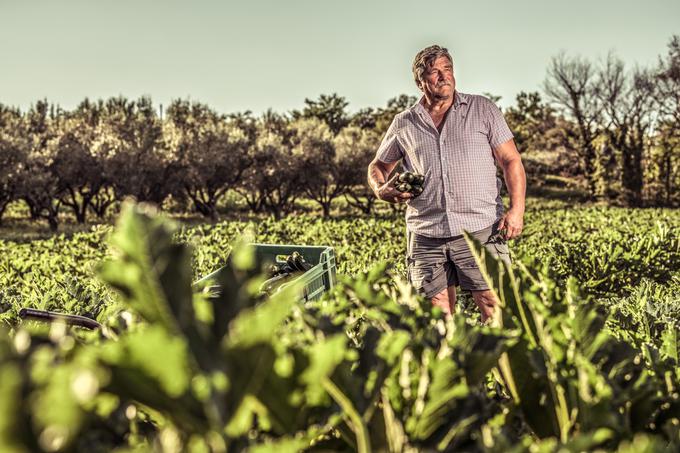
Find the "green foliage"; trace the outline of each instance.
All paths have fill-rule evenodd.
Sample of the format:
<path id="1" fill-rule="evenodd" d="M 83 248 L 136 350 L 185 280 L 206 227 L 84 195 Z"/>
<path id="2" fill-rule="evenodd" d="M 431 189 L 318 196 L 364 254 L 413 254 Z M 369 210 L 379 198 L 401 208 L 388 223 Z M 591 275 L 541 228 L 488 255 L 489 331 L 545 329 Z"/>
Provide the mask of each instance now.
<path id="1" fill-rule="evenodd" d="M 317 100 L 305 99 L 305 107 L 302 112 L 297 111 L 293 111 L 292 115 L 294 119 L 305 118 L 314 118 L 324 122 L 336 136 L 349 122 L 346 109 L 349 104 L 347 100 L 343 97 L 334 93 L 330 95 L 321 94 Z"/>
<path id="2" fill-rule="evenodd" d="M 677 383 L 668 385 L 678 379 L 678 362 L 673 348 L 662 351 L 645 365 L 643 361 L 645 350 L 635 350 L 630 344 L 616 339 L 610 332 L 603 330 L 606 320 L 589 298 L 581 295 L 575 281 L 569 280 L 565 288 L 560 288 L 546 269 L 541 269 L 531 260 L 527 260 L 514 269 L 502 262 L 497 262 L 482 245 L 468 235 L 468 241 L 477 261 L 486 267 L 485 278 L 502 305 L 502 326 L 518 333 L 517 342 L 500 362 L 499 366 L 505 387 L 534 433 L 542 438 L 554 437 L 565 443 L 577 434 L 597 431 L 606 428 L 614 440 L 629 439 L 639 430 L 662 434 L 673 427 L 669 420 L 680 416 L 680 398 L 675 390 Z"/>
<path id="3" fill-rule="evenodd" d="M 680 220 L 675 211 L 654 209 L 635 210 L 614 208 L 587 208 L 583 209 L 543 210 L 531 215 L 524 233 L 515 248 L 519 256 L 531 256 L 552 268 L 559 280 L 564 281 L 570 276 L 574 277 L 586 292 L 599 296 L 609 294 L 620 295 L 629 294 L 644 279 L 667 285 L 680 270 Z"/>
<path id="4" fill-rule="evenodd" d="M 680 443 L 677 305 L 672 296 L 677 284 L 677 217 L 674 212 L 612 210 L 553 210 L 529 213 L 526 234 L 513 248 L 515 266 L 496 262 L 477 245 L 475 252 L 502 304 L 503 328 L 476 325 L 466 311 L 445 319 L 403 281 L 403 229 L 394 227 L 395 219 L 321 220 L 303 217 L 180 229 L 148 208 L 127 205 L 105 251 L 100 244 L 108 230 L 23 244 L 0 243 L 4 258 L 3 319 L 12 331 L 0 330 L 0 441 L 4 451 L 107 451 L 117 448 L 169 451 L 297 451 L 305 449 L 340 451 L 564 451 L 677 448 Z M 298 289 L 294 284 L 266 300 L 255 292 L 262 280 L 251 250 L 238 244 L 247 228 L 258 242 L 333 244 L 338 255 L 340 283 L 323 299 L 300 304 Z M 57 325 L 17 324 L 16 311 L 23 304 L 93 315 L 106 326 L 100 333 Z M 613 244 L 623 250 L 615 255 L 618 265 L 646 272 L 640 281 L 612 271 L 605 281 L 594 266 L 583 272 L 582 267 Z M 214 282 L 191 286 L 191 282 L 226 263 Z M 583 255 L 571 270 L 566 265 L 578 256 L 568 248 L 578 244 Z M 88 277 L 98 261 L 101 282 Z M 384 261 L 369 265 L 379 251 Z"/>
<path id="5" fill-rule="evenodd" d="M 301 191 L 312 200 L 316 201 L 322 208 L 325 217 L 329 217 L 331 201 L 346 191 L 347 187 L 343 175 L 343 170 L 347 167 L 340 160 L 333 142 L 333 132 L 327 125 L 320 120 L 313 117 L 306 119 L 298 119 L 289 125 L 293 132 L 292 137 L 293 148 L 292 153 L 293 158 L 300 162 L 299 186 Z"/>
<path id="6" fill-rule="evenodd" d="M 234 119 L 228 121 L 205 105 L 176 99 L 169 107 L 167 120 L 164 124 L 163 136 L 165 144 L 177 167 L 175 171 L 179 173 L 179 187 L 173 189 L 177 195 L 185 194 L 192 200 L 196 211 L 208 217 L 215 217 L 218 199 L 229 189 L 234 187 L 250 164 L 247 154 L 248 147 L 252 145 L 246 129 L 238 126 L 239 122 Z"/>
<path id="7" fill-rule="evenodd" d="M 554 109 L 543 101 L 539 92 L 521 92 L 516 96 L 516 104 L 508 108 L 504 113 L 505 118 L 515 137 L 516 146 L 523 152 L 533 150 L 549 150 L 554 151 L 560 146 L 566 144 L 565 132 L 558 127 L 558 118 Z"/>

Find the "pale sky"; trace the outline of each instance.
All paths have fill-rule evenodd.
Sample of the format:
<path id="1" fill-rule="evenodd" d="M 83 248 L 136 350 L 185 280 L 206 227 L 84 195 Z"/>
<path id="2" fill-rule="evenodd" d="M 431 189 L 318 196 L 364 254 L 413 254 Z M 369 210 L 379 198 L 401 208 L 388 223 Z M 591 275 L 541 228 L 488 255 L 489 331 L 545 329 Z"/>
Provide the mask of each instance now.
<path id="1" fill-rule="evenodd" d="M 0 0 L 0 103 L 26 108 L 42 97 L 69 110 L 86 97 L 97 99 L 121 94 L 131 98 L 149 94 L 157 105 L 181 97 L 203 102 L 224 113 L 249 110 L 258 114 L 270 107 L 279 113 L 304 106 L 304 99 L 335 92 L 349 100 L 349 110 L 384 106 L 387 100 L 402 93 L 420 95 L 410 75 L 412 59 L 420 49 L 435 42 L 448 48 L 453 55 L 458 90 L 469 93 L 491 93 L 502 96 L 501 106 L 512 105 L 518 92 L 540 90 L 550 58 L 561 51 L 598 60 L 612 50 L 630 66 L 655 64 L 673 34 L 680 34 L 680 0 L 578 0 L 562 1 L 540 0 L 433 1 L 277 0 L 219 1 L 83 0 Z"/>

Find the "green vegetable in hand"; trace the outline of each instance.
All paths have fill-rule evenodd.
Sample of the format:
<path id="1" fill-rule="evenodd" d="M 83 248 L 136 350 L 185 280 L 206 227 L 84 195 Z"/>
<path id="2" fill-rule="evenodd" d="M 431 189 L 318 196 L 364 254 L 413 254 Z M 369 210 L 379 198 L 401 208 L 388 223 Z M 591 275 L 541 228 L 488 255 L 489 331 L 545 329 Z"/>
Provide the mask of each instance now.
<path id="1" fill-rule="evenodd" d="M 406 183 L 411 183 L 414 181 L 414 177 L 415 175 L 409 172 L 405 172 L 405 173 L 400 174 L 398 178 L 399 182 Z"/>
<path id="2" fill-rule="evenodd" d="M 403 192 L 410 192 L 412 188 L 412 186 L 408 183 L 407 183 L 403 182 L 405 183 L 400 183 L 395 186 L 398 191 Z"/>
<path id="3" fill-rule="evenodd" d="M 415 197 L 421 194 L 424 190 L 422 186 L 425 178 L 424 175 L 417 174 L 409 172 L 406 172 L 399 175 L 397 179 L 397 183 L 395 184 L 395 188 L 402 193 L 407 192 L 411 193 Z"/>

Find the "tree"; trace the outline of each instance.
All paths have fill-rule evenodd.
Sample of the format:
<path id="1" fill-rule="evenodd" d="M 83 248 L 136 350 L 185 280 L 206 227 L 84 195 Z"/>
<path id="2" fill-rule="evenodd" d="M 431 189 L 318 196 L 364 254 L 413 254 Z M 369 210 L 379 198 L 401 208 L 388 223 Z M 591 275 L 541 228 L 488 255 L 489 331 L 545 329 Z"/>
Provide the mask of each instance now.
<path id="1" fill-rule="evenodd" d="M 339 133 L 334 139 L 334 146 L 339 164 L 339 170 L 342 184 L 347 188 L 344 194 L 349 204 L 359 209 L 366 214 L 370 214 L 377 199 L 367 182 L 367 169 L 374 156 L 381 139 L 376 132 L 370 129 L 363 129 L 357 126 L 348 126 Z"/>
<path id="2" fill-rule="evenodd" d="M 630 74 L 626 74 L 623 62 L 610 53 L 599 75 L 599 83 L 600 89 L 598 93 L 603 110 L 603 115 L 606 122 L 603 129 L 608 141 L 620 157 L 620 174 L 624 200 L 629 205 L 638 206 L 642 205 L 643 175 L 643 155 L 650 134 L 654 104 L 654 85 L 650 72 L 639 69 Z"/>
<path id="3" fill-rule="evenodd" d="M 58 215 L 61 207 L 59 182 L 54 173 L 53 165 L 56 153 L 56 148 L 50 144 L 55 137 L 55 123 L 59 122 L 59 117 L 46 101 L 38 101 L 25 115 L 19 132 L 24 138 L 21 142 L 26 147 L 24 151 L 26 158 L 23 165 L 17 173 L 18 189 L 18 196 L 24 200 L 28 206 L 32 219 L 46 219 L 51 230 L 56 231 L 59 223 Z"/>
<path id="4" fill-rule="evenodd" d="M 350 126 L 354 126 L 363 129 L 375 129 L 376 126 L 377 112 L 374 108 L 369 107 L 360 110 L 353 115 L 352 116 L 348 124 Z"/>
<path id="5" fill-rule="evenodd" d="M 102 159 L 95 152 L 96 133 L 102 114 L 101 104 L 97 105 L 86 99 L 71 113 L 65 114 L 63 119 L 56 126 L 54 138 L 50 141 L 50 146 L 54 147 L 54 160 L 52 168 L 59 185 L 59 198 L 62 204 L 72 210 L 78 223 L 85 223 L 88 210 L 97 196 L 105 189 L 107 182 L 105 177 Z M 101 206 L 102 200 L 98 198 L 97 203 Z"/>
<path id="6" fill-rule="evenodd" d="M 324 122 L 335 135 L 350 122 L 346 110 L 349 103 L 345 98 L 334 93 L 330 95 L 321 94 L 317 101 L 306 98 L 305 101 L 306 106 L 302 112 L 296 111 L 291 112 L 293 119 L 308 118 L 316 118 Z"/>
<path id="7" fill-rule="evenodd" d="M 254 142 L 257 132 L 257 119 L 253 116 L 251 111 L 247 110 L 248 111 L 227 114 L 226 118 L 228 122 L 245 133 L 250 143 Z M 267 113 L 275 115 L 270 108 L 268 109 Z"/>
<path id="8" fill-rule="evenodd" d="M 17 196 L 19 185 L 18 177 L 22 167 L 25 163 L 25 153 L 27 146 L 22 142 L 26 139 L 16 133 L 21 129 L 22 118 L 18 109 L 10 108 L 0 104 L 0 223 L 7 207 L 10 202 L 14 200 Z"/>
<path id="9" fill-rule="evenodd" d="M 576 57 L 571 58 L 562 53 L 551 59 L 544 85 L 544 89 L 550 101 L 554 103 L 563 110 L 569 119 L 573 120 L 576 125 L 577 136 L 574 148 L 578 154 L 582 170 L 588 181 L 588 188 L 591 196 L 595 194 L 596 182 L 594 178 L 595 162 L 597 156 L 594 142 L 600 132 L 601 117 L 603 108 L 598 95 L 600 89 L 595 68 L 589 61 Z"/>
<path id="10" fill-rule="evenodd" d="M 665 59 L 660 57 L 656 73 L 656 78 L 659 84 L 656 96 L 660 115 L 665 118 L 673 121 L 675 131 L 674 133 L 680 135 L 680 36 L 674 35 L 671 39 L 668 45 L 668 49 Z"/>
<path id="11" fill-rule="evenodd" d="M 242 195 L 251 209 L 255 212 L 263 210 L 268 212 L 278 219 L 293 209 L 295 200 L 300 192 L 299 183 L 300 173 L 298 160 L 293 157 L 291 144 L 284 139 L 280 134 L 269 128 L 267 123 L 259 122 L 256 141 L 248 148 L 248 154 L 251 164 L 244 172 L 240 184 L 234 189 Z"/>
<path id="12" fill-rule="evenodd" d="M 418 98 L 404 94 L 398 96 L 388 100 L 386 107 L 378 109 L 376 114 L 375 125 L 376 123 L 375 129 L 381 138 L 390 126 L 395 115 L 409 108 L 417 102 Z"/>
<path id="13" fill-rule="evenodd" d="M 294 132 L 292 153 L 294 158 L 300 163 L 300 188 L 305 195 L 319 204 L 322 208 L 324 217 L 329 217 L 332 201 L 343 193 L 347 187 L 343 173 L 346 163 L 341 162 L 336 154 L 333 140 L 334 136 L 329 127 L 320 120 L 315 118 L 297 120 L 289 126 Z"/>
<path id="14" fill-rule="evenodd" d="M 107 181 L 111 181 L 117 200 L 129 195 L 139 201 L 151 202 L 161 206 L 166 197 L 175 190 L 180 176 L 175 162 L 171 161 L 169 153 L 163 147 L 161 123 L 149 98 L 143 97 L 134 102 L 122 97 L 108 99 L 104 105 L 104 118 L 97 131 L 97 152 L 103 156 Z"/>
<path id="15" fill-rule="evenodd" d="M 563 143 L 562 139 L 554 140 L 559 135 L 557 129 L 557 116 L 555 110 L 549 105 L 543 102 L 539 92 L 526 92 L 522 91 L 516 97 L 516 104 L 508 108 L 504 115 L 515 137 L 515 141 L 520 152 L 532 150 L 552 150 Z"/>
<path id="16" fill-rule="evenodd" d="M 288 127 L 291 121 L 289 117 L 283 114 L 277 113 L 270 109 L 269 109 L 263 113 L 259 119 L 259 123 L 256 126 L 256 130 L 255 137 L 259 133 L 266 131 L 271 132 L 282 137 L 283 143 L 290 143 L 294 134 L 294 130 Z"/>
<path id="17" fill-rule="evenodd" d="M 658 110 L 658 124 L 655 149 L 651 159 L 650 165 L 652 184 L 660 186 L 654 195 L 659 202 L 669 205 L 680 203 L 680 198 L 678 188 L 680 184 L 680 36 L 674 35 L 669 42 L 667 54 L 660 58 L 655 73 L 655 79 L 657 87 L 655 98 Z"/>
<path id="18" fill-rule="evenodd" d="M 648 195 L 657 205 L 676 206 L 680 205 L 680 162 L 680 137 L 675 132 L 675 125 L 669 119 L 663 119 L 658 125 L 657 132 L 653 138 L 647 165 L 647 183 Z"/>
<path id="19" fill-rule="evenodd" d="M 166 144 L 174 156 L 182 175 L 181 185 L 187 196 L 193 201 L 196 211 L 207 217 L 216 218 L 217 203 L 225 192 L 236 185 L 249 164 L 247 153 L 249 142 L 246 132 L 235 125 L 236 121 L 228 121 L 203 104 L 177 100 L 172 103 L 168 109 L 168 119 L 164 132 Z"/>

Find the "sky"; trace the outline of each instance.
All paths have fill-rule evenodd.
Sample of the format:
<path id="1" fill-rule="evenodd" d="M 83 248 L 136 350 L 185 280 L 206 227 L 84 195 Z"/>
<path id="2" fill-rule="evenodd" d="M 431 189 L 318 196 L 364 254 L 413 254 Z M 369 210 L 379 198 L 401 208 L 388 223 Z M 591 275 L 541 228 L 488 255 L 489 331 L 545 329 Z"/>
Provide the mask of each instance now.
<path id="1" fill-rule="evenodd" d="M 560 52 L 599 61 L 612 51 L 630 67 L 653 65 L 665 51 L 672 35 L 680 33 L 680 0 L 569 0 L 400 1 L 310 0 L 177 1 L 169 0 L 0 0 L 0 103 L 26 109 L 37 100 L 45 98 L 70 110 L 86 97 L 97 99 L 120 95 L 133 98 L 148 94 L 158 106 L 179 98 L 202 102 L 223 113 L 250 111 L 258 114 L 270 108 L 279 113 L 304 107 L 305 98 L 317 99 L 320 94 L 336 93 L 347 99 L 351 113 L 366 107 L 381 107 L 398 94 L 420 95 L 410 72 L 413 59 L 418 50 L 435 43 L 448 48 L 453 57 L 458 90 L 466 93 L 499 95 L 501 107 L 512 105 L 519 91 L 540 91 L 551 58 Z"/>

